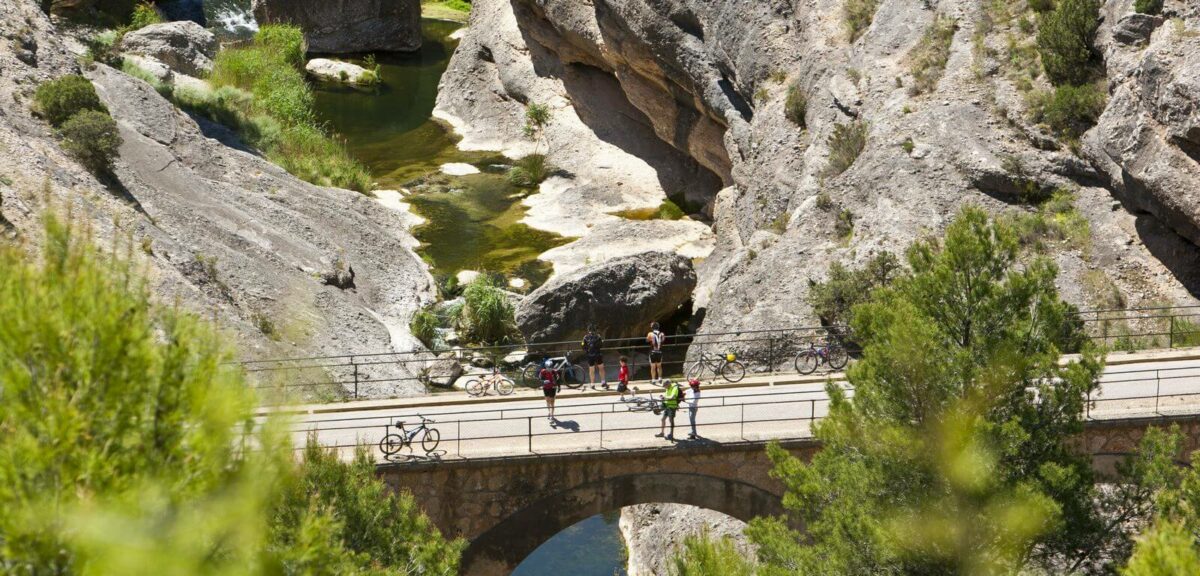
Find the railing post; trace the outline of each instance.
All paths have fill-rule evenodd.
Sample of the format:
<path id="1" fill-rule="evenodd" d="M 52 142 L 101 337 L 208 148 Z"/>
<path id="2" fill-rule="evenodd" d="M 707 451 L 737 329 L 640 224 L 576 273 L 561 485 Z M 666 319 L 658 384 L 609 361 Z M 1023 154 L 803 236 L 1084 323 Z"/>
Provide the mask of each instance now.
<path id="1" fill-rule="evenodd" d="M 456 420 L 456 452 L 457 456 L 461 459 L 462 458 L 461 451 L 461 420 Z"/>
<path id="2" fill-rule="evenodd" d="M 774 375 L 775 371 L 775 359 L 774 354 L 775 342 L 775 338 L 773 333 L 768 333 L 769 346 L 768 369 L 768 374 Z"/>
<path id="3" fill-rule="evenodd" d="M 1156 379 L 1155 411 L 1157 415 L 1161 416 L 1161 413 L 1159 411 L 1159 403 L 1161 395 L 1161 376 L 1160 371 L 1156 369 L 1155 371 Z"/>
<path id="4" fill-rule="evenodd" d="M 528 449 L 529 453 L 533 454 L 532 445 L 532 416 L 527 417 L 527 431 Z"/>
<path id="5" fill-rule="evenodd" d="M 353 366 L 354 393 L 354 399 L 357 400 L 359 396 L 359 379 L 358 366 L 356 362 L 354 357 L 352 356 L 350 360 Z"/>
<path id="6" fill-rule="evenodd" d="M 740 404 L 739 407 L 740 416 L 739 419 L 740 429 L 739 434 L 742 441 L 746 441 L 744 434 L 744 426 L 745 422 L 744 413 L 744 408 L 745 404 Z"/>
<path id="7" fill-rule="evenodd" d="M 1174 338 L 1174 316 L 1168 316 L 1169 336 L 1169 344 L 1168 348 L 1173 350 Z"/>
<path id="8" fill-rule="evenodd" d="M 1086 395 L 1085 412 L 1085 420 L 1090 420 L 1091 391 L 1089 390 Z"/>
<path id="9" fill-rule="evenodd" d="M 600 412 L 600 449 L 603 450 L 604 448 L 604 412 Z"/>

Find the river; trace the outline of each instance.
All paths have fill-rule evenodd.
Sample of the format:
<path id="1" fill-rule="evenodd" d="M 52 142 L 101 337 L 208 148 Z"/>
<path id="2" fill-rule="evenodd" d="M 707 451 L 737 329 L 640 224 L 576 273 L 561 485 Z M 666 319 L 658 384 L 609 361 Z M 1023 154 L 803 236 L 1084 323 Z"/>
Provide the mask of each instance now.
<path id="1" fill-rule="evenodd" d="M 619 511 L 588 518 L 564 530 L 535 550 L 513 571 L 512 576 L 623 576 L 627 575 L 624 543 L 618 525 Z"/>
<path id="2" fill-rule="evenodd" d="M 548 264 L 536 259 L 539 254 L 565 242 L 564 238 L 520 224 L 526 210 L 519 200 L 529 192 L 510 185 L 506 177 L 506 159 L 496 154 L 458 151 L 455 137 L 445 126 L 431 118 L 437 94 L 438 83 L 458 42 L 449 36 L 462 25 L 454 22 L 423 20 L 424 44 L 419 53 L 378 55 L 383 85 L 370 91 L 325 84 L 316 86 L 317 114 L 346 141 L 350 153 L 368 166 L 382 189 L 407 189 L 413 192 L 405 199 L 427 222 L 413 231 L 422 245 L 419 251 L 431 265 L 435 275 L 444 277 L 465 270 L 488 271 L 535 286 L 545 281 L 552 271 Z M 441 166 L 452 163 L 469 165 L 474 174 L 453 176 L 441 172 Z"/>

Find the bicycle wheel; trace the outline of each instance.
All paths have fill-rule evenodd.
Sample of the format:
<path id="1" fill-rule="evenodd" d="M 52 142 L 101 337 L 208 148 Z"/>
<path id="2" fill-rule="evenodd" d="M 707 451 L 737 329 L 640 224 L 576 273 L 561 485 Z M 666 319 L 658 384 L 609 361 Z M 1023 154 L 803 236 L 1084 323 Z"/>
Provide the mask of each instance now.
<path id="1" fill-rule="evenodd" d="M 498 393 L 505 396 L 510 394 L 514 391 L 515 383 L 510 379 L 505 377 L 499 379 L 496 383 L 496 388 Z"/>
<path id="2" fill-rule="evenodd" d="M 721 369 L 721 376 L 727 381 L 733 383 L 741 381 L 745 376 L 746 370 L 743 364 L 737 361 L 725 363 Z"/>
<path id="3" fill-rule="evenodd" d="M 804 350 L 797 354 L 794 362 L 797 372 L 804 375 L 813 373 L 816 369 L 819 363 L 819 359 L 816 353 L 811 350 Z"/>
<path id="4" fill-rule="evenodd" d="M 380 440 L 379 445 L 380 450 L 387 456 L 395 455 L 404 445 L 404 440 L 399 434 L 387 434 Z"/>
<path id="5" fill-rule="evenodd" d="M 526 386 L 540 386 L 541 384 L 538 374 L 540 370 L 540 366 L 535 363 L 530 363 L 524 367 L 521 373 L 522 384 Z"/>
<path id="6" fill-rule="evenodd" d="M 440 438 L 440 434 L 438 430 L 433 428 L 426 428 L 426 431 L 422 439 L 422 447 L 427 454 L 435 450 L 439 444 Z"/>
<path id="7" fill-rule="evenodd" d="M 576 364 L 571 364 L 563 367 L 563 379 L 565 385 L 572 389 L 579 389 L 585 382 L 585 374 L 583 368 Z"/>
<path id="8" fill-rule="evenodd" d="M 468 394 L 476 397 L 484 395 L 487 387 L 484 381 L 477 379 L 471 379 L 466 383 L 465 388 Z"/>
<path id="9" fill-rule="evenodd" d="M 703 362 L 698 360 L 689 368 L 686 374 L 686 379 L 691 380 L 693 379 L 700 380 L 704 372 L 705 366 Z"/>
<path id="10" fill-rule="evenodd" d="M 829 366 L 834 370 L 840 370 L 846 366 L 848 362 L 848 354 L 845 348 L 835 345 L 829 348 L 827 359 Z"/>

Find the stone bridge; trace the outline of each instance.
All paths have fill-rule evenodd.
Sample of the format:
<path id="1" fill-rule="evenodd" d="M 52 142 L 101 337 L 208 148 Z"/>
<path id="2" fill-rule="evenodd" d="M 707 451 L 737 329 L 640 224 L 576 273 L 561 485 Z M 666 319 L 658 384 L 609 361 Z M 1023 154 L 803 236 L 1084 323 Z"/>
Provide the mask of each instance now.
<path id="1" fill-rule="evenodd" d="M 381 465 L 377 472 L 392 488 L 411 491 L 436 526 L 448 536 L 466 538 L 470 543 L 463 557 L 462 573 L 467 576 L 508 575 L 531 552 L 560 531 L 588 517 L 640 503 L 680 503 L 715 510 L 746 522 L 757 516 L 782 514 L 783 484 L 770 477 L 771 464 L 766 455 L 763 442 L 737 442 L 684 447 L 595 451 L 581 453 L 447 461 L 434 463 Z M 1093 456 L 1094 465 L 1100 474 L 1113 474 L 1116 462 L 1133 451 L 1148 426 L 1180 425 L 1186 436 L 1183 458 L 1187 458 L 1200 441 L 1200 416 L 1182 415 L 1089 422 L 1079 445 Z M 819 447 L 814 440 L 797 440 L 782 444 L 792 453 L 808 460 Z"/>

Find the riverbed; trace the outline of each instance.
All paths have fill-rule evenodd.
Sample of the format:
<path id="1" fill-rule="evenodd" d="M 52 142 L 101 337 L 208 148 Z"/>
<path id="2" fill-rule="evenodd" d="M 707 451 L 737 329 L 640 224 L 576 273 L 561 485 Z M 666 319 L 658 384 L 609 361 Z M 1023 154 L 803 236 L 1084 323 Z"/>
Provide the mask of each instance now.
<path id="1" fill-rule="evenodd" d="M 543 283 L 552 272 L 550 265 L 537 259 L 538 255 L 567 241 L 562 237 L 520 224 L 526 209 L 520 200 L 531 191 L 512 186 L 507 179 L 507 159 L 496 153 L 459 151 L 452 131 L 432 117 L 440 79 L 458 42 L 450 36 L 462 26 L 458 22 L 423 20 L 424 44 L 417 54 L 376 54 L 383 85 L 369 90 L 326 84 L 316 86 L 316 112 L 344 140 L 350 153 L 369 167 L 381 189 L 401 190 L 414 212 L 427 221 L 413 232 L 422 244 L 418 252 L 429 262 L 435 276 L 446 277 L 465 269 L 497 273 L 510 280 L 519 278 L 531 287 Z M 347 59 L 361 63 L 365 56 Z M 442 170 L 449 164 L 452 174 Z"/>

